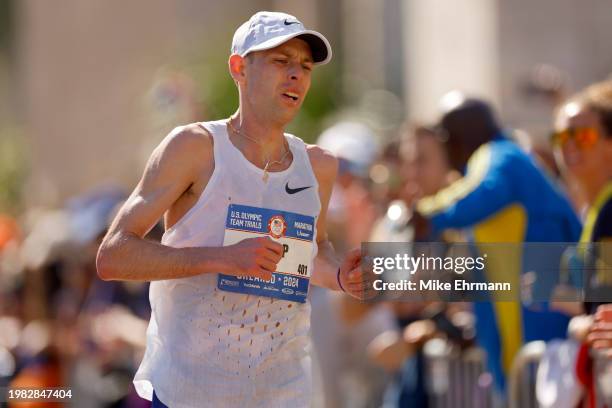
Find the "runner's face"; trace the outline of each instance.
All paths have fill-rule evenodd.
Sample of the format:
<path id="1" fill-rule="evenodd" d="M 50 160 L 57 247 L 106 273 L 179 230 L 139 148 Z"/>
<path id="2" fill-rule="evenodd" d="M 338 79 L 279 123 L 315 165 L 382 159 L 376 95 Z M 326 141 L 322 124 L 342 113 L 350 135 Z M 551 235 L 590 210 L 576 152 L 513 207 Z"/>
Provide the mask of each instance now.
<path id="1" fill-rule="evenodd" d="M 310 87 L 313 62 L 311 51 L 307 43 L 300 39 L 294 38 L 279 46 L 269 50 L 254 52 L 247 59 L 245 67 L 245 90 L 246 102 L 250 104 L 252 109 L 267 118 L 282 123 L 289 123 L 298 112 Z"/>

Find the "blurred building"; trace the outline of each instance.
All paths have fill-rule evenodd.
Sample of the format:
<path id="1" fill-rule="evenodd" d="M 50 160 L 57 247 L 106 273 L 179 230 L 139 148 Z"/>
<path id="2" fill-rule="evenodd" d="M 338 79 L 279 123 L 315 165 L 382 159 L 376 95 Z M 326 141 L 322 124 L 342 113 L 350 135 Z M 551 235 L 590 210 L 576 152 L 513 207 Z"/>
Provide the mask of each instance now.
<path id="1" fill-rule="evenodd" d="M 61 204 L 65 198 L 88 189 L 99 183 L 133 183 L 142 167 L 138 150 L 145 130 L 144 94 L 150 84 L 155 67 L 170 61 L 177 39 L 177 24 L 176 11 L 171 3 L 161 1 L 135 2 L 66 0 L 60 4 L 33 0 L 17 1 L 18 80 L 22 90 L 29 150 L 30 176 L 25 195 L 29 205 L 43 204 L 52 205 Z"/>
<path id="2" fill-rule="evenodd" d="M 495 0 L 411 0 L 403 3 L 406 80 L 404 84 L 408 112 L 415 118 L 430 119 L 435 115 L 437 100 L 450 89 L 457 89 L 487 98 L 499 107 L 506 125 L 528 129 L 537 138 L 542 138 L 550 128 L 549 124 L 553 105 L 558 97 L 571 93 L 591 82 L 605 78 L 612 73 L 612 38 L 609 34 L 609 28 L 612 23 L 612 9 L 609 2 L 602 0 L 545 0 L 534 2 L 526 0 L 511 1 Z"/>
<path id="3" fill-rule="evenodd" d="M 155 126 L 146 98 L 161 67 L 180 67 L 188 63 L 223 69 L 234 29 L 257 9 L 282 10 L 299 16 L 304 23 L 325 33 L 334 46 L 341 101 L 349 106 L 370 90 L 370 109 L 386 110 L 384 102 L 392 92 L 404 103 L 404 111 L 412 118 L 427 120 L 434 116 L 438 98 L 452 88 L 486 97 L 498 105 L 506 123 L 542 134 L 548 126 L 554 91 L 557 81 L 565 93 L 607 76 L 612 69 L 612 37 L 608 33 L 612 17 L 607 0 L 543 0 L 539 2 L 490 0 L 343 0 L 338 2 L 285 0 L 227 0 L 223 1 L 179 0 L 172 2 L 157 0 L 120 1 L 68 0 L 59 3 L 31 0 L 13 0 L 17 86 L 28 138 L 30 173 L 25 196 L 28 204 L 60 204 L 65 198 L 101 183 L 117 183 L 130 188 L 140 176 L 146 158 L 171 125 Z M 205 106 L 198 110 L 200 119 L 212 119 Z M 213 83 L 195 91 L 204 96 L 214 88 Z M 184 116 L 176 115 L 179 124 Z"/>

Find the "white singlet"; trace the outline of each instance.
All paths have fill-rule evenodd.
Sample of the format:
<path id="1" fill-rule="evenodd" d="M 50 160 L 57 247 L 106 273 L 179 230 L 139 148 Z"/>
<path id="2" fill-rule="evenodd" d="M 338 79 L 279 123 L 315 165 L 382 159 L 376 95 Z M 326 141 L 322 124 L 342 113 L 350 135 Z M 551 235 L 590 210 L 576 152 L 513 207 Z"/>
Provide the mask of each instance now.
<path id="1" fill-rule="evenodd" d="M 219 407 L 305 407 L 309 405 L 311 394 L 310 358 L 306 349 L 309 344 L 310 304 L 286 301 L 267 297 L 222 291 L 217 288 L 218 274 L 210 273 L 192 277 L 151 282 L 150 289 L 151 317 L 147 333 L 146 353 L 133 382 L 140 397 L 151 400 L 153 391 L 163 403 L 173 408 L 214 406 Z M 294 158 L 287 170 L 269 173 L 267 183 L 262 180 L 263 170 L 250 163 L 228 138 L 227 120 L 200 123 L 212 136 L 214 143 L 214 171 L 207 185 L 195 205 L 172 227 L 165 232 L 161 243 L 173 247 L 219 247 L 223 245 L 228 205 L 235 204 L 293 212 L 318 218 L 321 207 L 317 181 L 311 166 L 304 142 L 295 136 L 284 134 Z M 287 183 L 291 189 L 312 186 L 292 195 L 286 192 Z M 317 251 L 315 234 L 310 269 Z"/>

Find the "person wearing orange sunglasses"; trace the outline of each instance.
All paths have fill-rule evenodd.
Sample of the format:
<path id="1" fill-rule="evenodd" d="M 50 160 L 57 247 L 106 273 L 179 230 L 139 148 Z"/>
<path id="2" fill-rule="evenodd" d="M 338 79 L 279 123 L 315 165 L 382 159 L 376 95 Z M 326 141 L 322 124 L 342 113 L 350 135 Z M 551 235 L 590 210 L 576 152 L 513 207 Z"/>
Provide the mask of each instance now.
<path id="1" fill-rule="evenodd" d="M 551 138 L 556 160 L 563 174 L 575 180 L 588 207 L 592 206 L 599 194 L 612 179 L 612 81 L 608 81 L 593 85 L 561 106 L 556 116 L 555 123 L 555 131 Z"/>
<path id="2" fill-rule="evenodd" d="M 596 290 L 590 292 L 593 279 L 591 275 L 583 277 L 587 286 L 586 297 L 584 305 L 585 312 L 595 316 L 595 323 L 585 330 L 584 334 L 578 337 L 583 343 L 578 354 L 576 369 L 577 376 L 587 392 L 582 406 L 593 406 L 612 402 L 612 389 L 609 385 L 612 377 L 612 235 L 612 80 L 593 84 L 560 107 L 555 119 L 555 132 L 551 138 L 557 162 L 564 176 L 574 180 L 585 201 L 585 220 L 580 242 L 582 248 L 597 243 L 585 260 L 585 273 L 595 273 Z"/>

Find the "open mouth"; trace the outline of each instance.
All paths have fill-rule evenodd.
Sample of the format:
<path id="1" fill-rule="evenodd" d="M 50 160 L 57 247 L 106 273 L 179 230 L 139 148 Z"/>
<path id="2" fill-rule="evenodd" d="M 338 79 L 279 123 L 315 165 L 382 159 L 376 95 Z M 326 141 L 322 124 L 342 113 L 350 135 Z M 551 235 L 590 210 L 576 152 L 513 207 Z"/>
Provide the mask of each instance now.
<path id="1" fill-rule="evenodd" d="M 282 95 L 294 101 L 298 101 L 299 99 L 299 95 L 295 93 L 291 92 L 286 92 Z"/>

